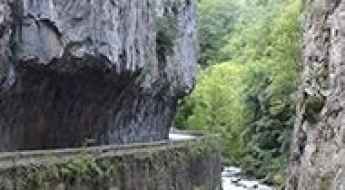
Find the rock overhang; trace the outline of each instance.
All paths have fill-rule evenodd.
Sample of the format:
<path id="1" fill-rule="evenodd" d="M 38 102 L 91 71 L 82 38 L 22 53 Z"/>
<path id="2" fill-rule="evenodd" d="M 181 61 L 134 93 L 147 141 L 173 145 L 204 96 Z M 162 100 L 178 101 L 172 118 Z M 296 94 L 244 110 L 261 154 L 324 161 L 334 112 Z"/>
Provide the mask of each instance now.
<path id="1" fill-rule="evenodd" d="M 12 52 L 7 55 L 9 61 L 3 61 L 2 66 L 6 64 L 7 74 L 4 80 L 8 88 L 1 88 L 0 117 L 0 150 L 31 149 L 79 146 L 88 141 L 100 144 L 140 142 L 164 139 L 168 137 L 169 127 L 175 114 L 177 99 L 189 93 L 194 83 L 197 55 L 195 2 L 188 0 L 171 1 L 167 0 L 106 0 L 102 1 L 82 0 L 73 1 L 65 0 L 22 0 L 9 3 L 13 13 L 11 26 L 8 30 L 10 35 L 4 42 Z"/>

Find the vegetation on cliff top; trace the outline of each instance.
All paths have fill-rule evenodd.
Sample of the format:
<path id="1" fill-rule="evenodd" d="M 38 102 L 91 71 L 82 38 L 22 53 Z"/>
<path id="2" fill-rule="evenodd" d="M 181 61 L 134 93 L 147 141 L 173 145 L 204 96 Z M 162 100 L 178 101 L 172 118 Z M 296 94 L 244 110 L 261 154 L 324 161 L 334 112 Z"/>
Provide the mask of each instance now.
<path id="1" fill-rule="evenodd" d="M 295 107 L 294 94 L 296 90 L 296 84 L 299 55 L 300 23 L 302 0 L 216 0 L 210 1 L 204 0 L 199 2 L 200 21 L 199 31 L 201 40 L 201 57 L 200 61 L 201 67 L 197 85 L 195 91 L 182 102 L 176 121 L 177 128 L 199 129 L 221 134 L 225 144 L 224 154 L 230 164 L 235 164 L 240 166 L 248 173 L 274 183 L 279 184 L 283 182 L 290 140 L 295 114 Z"/>

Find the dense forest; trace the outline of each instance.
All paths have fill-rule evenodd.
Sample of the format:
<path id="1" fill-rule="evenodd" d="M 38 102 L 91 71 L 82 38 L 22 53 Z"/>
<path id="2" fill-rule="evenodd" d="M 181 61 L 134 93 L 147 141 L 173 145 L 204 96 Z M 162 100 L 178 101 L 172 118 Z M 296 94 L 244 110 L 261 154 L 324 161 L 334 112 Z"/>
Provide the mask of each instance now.
<path id="1" fill-rule="evenodd" d="M 175 124 L 177 128 L 191 130 L 202 130 L 221 135 L 224 143 L 224 156 L 226 164 L 239 166 L 249 175 L 253 175 L 270 183 L 280 185 L 284 183 L 286 173 L 288 153 L 291 135 L 295 119 L 296 92 L 298 80 L 297 74 L 299 69 L 301 30 L 301 17 L 302 0 L 200 0 L 198 4 L 199 8 L 199 36 L 201 53 L 199 63 L 199 75 L 195 90 L 191 95 L 180 102 L 180 108 Z"/>

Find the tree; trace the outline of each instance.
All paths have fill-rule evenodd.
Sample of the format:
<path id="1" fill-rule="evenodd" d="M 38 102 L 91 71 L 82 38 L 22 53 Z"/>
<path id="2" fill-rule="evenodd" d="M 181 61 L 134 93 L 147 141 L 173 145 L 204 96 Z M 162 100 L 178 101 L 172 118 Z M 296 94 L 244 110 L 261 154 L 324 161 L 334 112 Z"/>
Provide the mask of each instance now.
<path id="1" fill-rule="evenodd" d="M 264 178 L 269 182 L 282 183 L 285 168 L 287 164 L 287 157 L 295 115 L 295 101 L 294 94 L 296 90 L 297 66 L 299 54 L 300 25 L 299 20 L 301 13 L 302 0 L 243 0 L 235 2 L 228 0 L 218 0 L 213 2 L 205 1 L 200 2 L 201 11 L 200 34 L 211 38 L 203 43 L 212 45 L 202 46 L 204 50 L 202 52 L 206 65 L 213 64 L 201 72 L 196 88 L 192 95 L 184 100 L 178 115 L 177 126 L 181 128 L 196 129 L 201 129 L 214 133 L 221 134 L 225 145 L 224 155 L 228 159 L 229 163 L 241 165 L 245 171 L 260 178 Z M 229 28 L 217 26 L 217 21 L 208 22 L 206 21 L 223 17 L 227 19 L 228 13 L 224 13 L 222 9 L 210 9 L 209 6 L 218 6 L 217 2 L 225 9 L 230 10 L 229 5 L 237 9 L 234 14 L 238 18 L 231 20 L 233 25 Z M 215 15 L 215 18 L 207 18 Z M 222 34 L 220 38 L 217 34 Z"/>

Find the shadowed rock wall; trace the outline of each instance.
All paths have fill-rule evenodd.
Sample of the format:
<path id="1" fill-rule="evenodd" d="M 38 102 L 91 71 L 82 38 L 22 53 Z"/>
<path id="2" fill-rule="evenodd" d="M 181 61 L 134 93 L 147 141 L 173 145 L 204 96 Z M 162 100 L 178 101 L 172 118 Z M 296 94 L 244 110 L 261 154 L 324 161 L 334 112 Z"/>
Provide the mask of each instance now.
<path id="1" fill-rule="evenodd" d="M 344 65 L 345 57 L 345 0 L 310 0 L 305 3 L 306 14 L 304 36 L 303 64 L 302 81 L 299 96 L 299 102 L 297 110 L 298 116 L 295 131 L 289 171 L 290 171 L 287 187 L 288 190 L 341 190 L 345 188 L 345 89 L 345 69 Z"/>
<path id="2" fill-rule="evenodd" d="M 0 0 L 0 43 L 0 151 L 10 151 L 18 149 L 42 149 L 80 146 L 84 144 L 119 144 L 135 142 L 145 142 L 167 138 L 170 126 L 175 114 L 177 100 L 191 91 L 194 81 L 197 55 L 195 2 L 190 0 L 24 0 Z"/>

